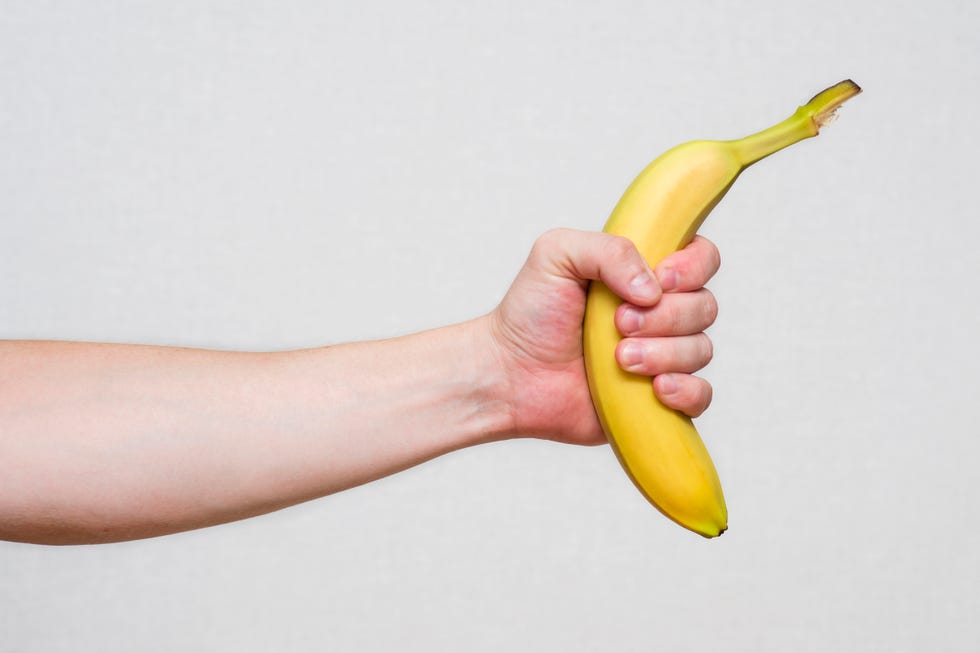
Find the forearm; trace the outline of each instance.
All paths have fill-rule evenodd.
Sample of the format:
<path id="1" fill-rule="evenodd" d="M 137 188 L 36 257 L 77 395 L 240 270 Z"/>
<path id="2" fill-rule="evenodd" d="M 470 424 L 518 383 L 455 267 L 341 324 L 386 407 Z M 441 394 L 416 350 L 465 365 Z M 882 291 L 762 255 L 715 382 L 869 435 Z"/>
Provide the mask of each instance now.
<path id="1" fill-rule="evenodd" d="M 335 492 L 387 475 L 455 449 L 507 436 L 510 422 L 500 385 L 503 381 L 484 340 L 481 320 L 396 339 L 282 353 L 247 353 L 120 345 L 46 342 L 0 343 L 0 492 L 0 538 L 51 543 L 95 542 L 147 537 L 244 518 Z"/>

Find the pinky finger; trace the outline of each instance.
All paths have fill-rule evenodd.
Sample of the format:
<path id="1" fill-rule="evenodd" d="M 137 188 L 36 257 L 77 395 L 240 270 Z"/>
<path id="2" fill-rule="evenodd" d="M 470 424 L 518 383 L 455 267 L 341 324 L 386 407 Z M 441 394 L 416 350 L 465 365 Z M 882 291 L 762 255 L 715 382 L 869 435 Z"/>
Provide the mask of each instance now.
<path id="1" fill-rule="evenodd" d="M 654 376 L 653 385 L 655 394 L 666 406 L 678 410 L 692 418 L 701 415 L 710 405 L 712 398 L 712 387 L 706 380 L 692 375 L 679 373 L 666 373 Z"/>

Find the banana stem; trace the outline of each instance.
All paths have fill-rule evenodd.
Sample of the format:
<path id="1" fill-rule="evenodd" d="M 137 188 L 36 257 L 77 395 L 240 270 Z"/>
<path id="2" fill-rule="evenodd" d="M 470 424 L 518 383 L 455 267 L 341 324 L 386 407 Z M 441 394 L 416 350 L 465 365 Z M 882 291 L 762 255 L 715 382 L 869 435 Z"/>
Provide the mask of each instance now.
<path id="1" fill-rule="evenodd" d="M 729 142 L 741 164 L 746 167 L 792 144 L 817 135 L 820 128 L 832 120 L 836 111 L 844 102 L 861 92 L 861 88 L 851 80 L 845 80 L 820 92 L 787 119 L 769 128 L 744 138 Z"/>

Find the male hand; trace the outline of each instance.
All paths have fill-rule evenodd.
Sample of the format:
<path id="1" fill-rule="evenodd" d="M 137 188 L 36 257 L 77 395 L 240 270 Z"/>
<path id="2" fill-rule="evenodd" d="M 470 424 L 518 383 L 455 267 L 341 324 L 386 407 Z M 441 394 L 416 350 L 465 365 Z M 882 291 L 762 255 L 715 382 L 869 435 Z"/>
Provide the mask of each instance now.
<path id="1" fill-rule="evenodd" d="M 514 435 L 539 437 L 568 443 L 595 445 L 606 442 L 591 401 L 583 362 L 582 327 L 588 282 L 599 279 L 625 301 L 615 315 L 617 328 L 624 337 L 615 351 L 618 363 L 627 371 L 653 377 L 652 390 L 663 403 L 696 418 L 710 405 L 712 391 L 708 382 L 691 374 L 707 365 L 712 356 L 711 340 L 703 333 L 717 316 L 717 305 L 712 294 L 703 287 L 721 265 L 718 249 L 708 240 L 698 236 L 688 247 L 667 257 L 652 271 L 629 239 L 603 233 L 558 229 L 545 233 L 536 241 L 526 262 L 500 305 L 489 316 L 491 333 L 508 378 Z"/>

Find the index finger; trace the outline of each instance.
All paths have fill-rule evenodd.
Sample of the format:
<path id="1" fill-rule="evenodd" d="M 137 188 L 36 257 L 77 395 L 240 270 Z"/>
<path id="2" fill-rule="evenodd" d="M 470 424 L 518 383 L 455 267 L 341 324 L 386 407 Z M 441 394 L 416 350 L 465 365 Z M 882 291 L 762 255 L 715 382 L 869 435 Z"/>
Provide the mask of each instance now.
<path id="1" fill-rule="evenodd" d="M 684 248 L 668 256 L 659 263 L 654 270 L 663 292 L 688 292 L 702 288 L 718 270 L 721 262 L 718 248 L 709 240 L 701 236 L 695 236 L 691 243 Z"/>

